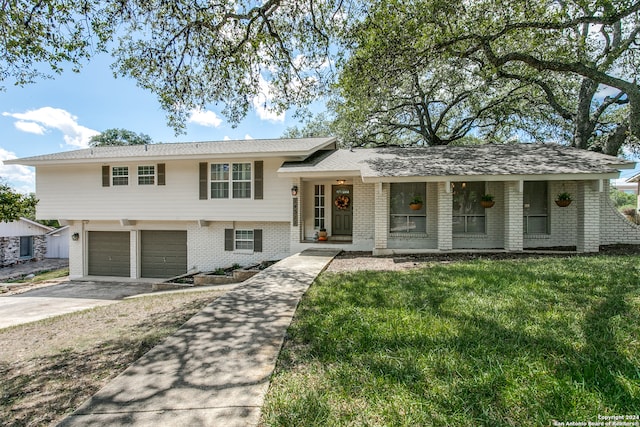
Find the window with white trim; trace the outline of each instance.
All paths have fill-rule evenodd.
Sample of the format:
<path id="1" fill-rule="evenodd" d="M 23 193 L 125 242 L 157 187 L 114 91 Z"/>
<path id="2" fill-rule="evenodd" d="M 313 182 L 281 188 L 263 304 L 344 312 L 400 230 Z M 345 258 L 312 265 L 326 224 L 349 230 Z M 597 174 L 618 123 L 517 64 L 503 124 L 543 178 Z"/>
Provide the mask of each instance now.
<path id="1" fill-rule="evenodd" d="M 232 186 L 233 198 L 251 198 L 251 186 L 252 182 L 251 175 L 251 163 L 232 163 Z"/>
<path id="2" fill-rule="evenodd" d="M 219 164 L 211 164 L 211 198 L 214 199 L 225 198 L 229 198 L 229 163 L 221 163 Z"/>
<path id="3" fill-rule="evenodd" d="M 452 182 L 453 199 L 452 210 L 452 220 L 453 218 L 452 230 L 454 234 L 473 233 L 485 233 L 485 209 L 480 205 L 481 196 L 485 194 L 485 182 Z"/>
<path id="4" fill-rule="evenodd" d="M 152 166 L 138 166 L 138 185 L 155 185 L 155 166 L 151 165 Z"/>
<path id="5" fill-rule="evenodd" d="M 129 172 L 129 168 L 126 166 L 117 167 L 115 165 L 112 169 L 112 186 L 124 186 L 128 185 Z"/>
<path id="6" fill-rule="evenodd" d="M 391 183 L 390 190 L 390 233 L 426 233 L 426 205 L 425 201 L 426 187 L 425 183 Z"/>
<path id="7" fill-rule="evenodd" d="M 254 230 L 240 230 L 236 229 L 235 232 L 235 250 L 254 250 Z"/>
<path id="8" fill-rule="evenodd" d="M 523 232 L 526 234 L 549 234 L 548 219 L 548 181 L 525 181 L 523 185 Z"/>
<path id="9" fill-rule="evenodd" d="M 251 190 L 252 186 L 252 163 L 213 163 L 211 166 L 211 198 L 216 199 L 227 198 L 231 197 L 235 199 L 246 198 L 251 198 L 252 194 Z"/>
<path id="10" fill-rule="evenodd" d="M 321 229 L 325 228 L 325 185 L 315 185 L 314 192 L 314 229 Z"/>

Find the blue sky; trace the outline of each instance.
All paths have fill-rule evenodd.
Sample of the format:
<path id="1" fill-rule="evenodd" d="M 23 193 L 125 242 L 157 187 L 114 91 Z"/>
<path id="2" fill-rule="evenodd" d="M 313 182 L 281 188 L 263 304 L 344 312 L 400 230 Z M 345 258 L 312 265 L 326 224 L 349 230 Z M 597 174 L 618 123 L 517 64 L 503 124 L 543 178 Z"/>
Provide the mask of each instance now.
<path id="1" fill-rule="evenodd" d="M 78 73 L 66 72 L 52 80 L 43 80 L 25 87 L 7 87 L 5 92 L 0 93 L 0 176 L 19 191 L 26 193 L 35 191 L 35 176 L 32 168 L 21 166 L 8 166 L 1 164 L 3 160 L 77 149 L 86 147 L 91 136 L 110 128 L 124 128 L 135 132 L 148 134 L 156 142 L 208 141 L 229 139 L 238 140 L 250 138 L 276 138 L 281 136 L 286 128 L 298 124 L 291 112 L 279 116 L 263 108 L 265 98 L 255 104 L 255 108 L 239 126 L 234 128 L 222 118 L 219 112 L 222 108 L 195 112 L 187 125 L 186 134 L 177 135 L 166 124 L 165 112 L 161 110 L 154 94 L 138 88 L 133 80 L 113 77 L 110 67 L 110 57 L 103 56 L 95 58 Z M 640 171 L 638 166 L 635 171 L 624 171 L 622 177 L 628 177 Z"/>
<path id="2" fill-rule="evenodd" d="M 167 126 L 165 114 L 153 94 L 137 87 L 134 80 L 114 78 L 109 66 L 110 57 L 96 57 L 77 74 L 70 71 L 57 76 L 52 80 L 41 80 L 34 84 L 23 87 L 9 86 L 0 95 L 0 160 L 85 148 L 91 136 L 110 128 L 122 128 L 149 135 L 156 142 L 175 142 L 257 138 L 279 138 L 286 128 L 298 124 L 291 111 L 279 116 L 264 108 L 264 96 L 241 124 L 234 129 L 219 113 L 223 108 L 195 112 L 187 125 L 186 133 L 176 136 L 174 131 Z M 36 189 L 33 168 L 0 165 L 0 176 L 21 192 L 32 192 Z"/>

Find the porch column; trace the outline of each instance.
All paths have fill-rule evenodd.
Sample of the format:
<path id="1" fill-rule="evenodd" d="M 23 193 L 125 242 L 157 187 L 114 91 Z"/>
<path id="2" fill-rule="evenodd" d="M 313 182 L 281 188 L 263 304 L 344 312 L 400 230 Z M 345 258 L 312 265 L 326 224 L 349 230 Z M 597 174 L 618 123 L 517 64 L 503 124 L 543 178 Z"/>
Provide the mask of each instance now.
<path id="1" fill-rule="evenodd" d="M 374 229 L 374 249 L 386 249 L 388 241 L 389 217 L 389 189 L 390 187 L 388 183 L 376 183 L 374 193 L 374 220 L 375 224 Z"/>
<path id="2" fill-rule="evenodd" d="M 598 252 L 600 243 L 600 204 L 599 181 L 578 181 L 577 200 L 574 201 L 577 203 L 577 252 Z"/>
<path id="3" fill-rule="evenodd" d="M 504 249 L 508 251 L 523 251 L 523 246 L 523 181 L 511 181 L 504 183 Z"/>
<path id="4" fill-rule="evenodd" d="M 451 191 L 450 182 L 437 182 L 437 234 L 438 249 L 442 251 L 447 251 L 451 250 L 453 246 L 452 229 L 452 199 L 453 195 Z"/>

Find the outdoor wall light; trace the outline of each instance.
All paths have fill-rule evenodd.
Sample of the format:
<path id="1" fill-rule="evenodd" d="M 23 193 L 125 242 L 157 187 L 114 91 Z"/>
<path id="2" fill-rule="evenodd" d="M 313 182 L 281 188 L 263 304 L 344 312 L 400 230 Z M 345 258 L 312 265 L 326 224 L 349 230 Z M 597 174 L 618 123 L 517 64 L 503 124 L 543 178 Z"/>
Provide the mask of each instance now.
<path id="1" fill-rule="evenodd" d="M 338 180 L 337 181 L 338 185 L 343 185 L 345 184 L 345 180 L 344 179 L 340 179 Z"/>
<path id="2" fill-rule="evenodd" d="M 77 233 L 73 233 L 71 237 L 73 241 L 78 241 L 80 236 L 79 237 L 79 233 L 75 232 Z"/>
<path id="3" fill-rule="evenodd" d="M 298 192 L 298 187 L 297 185 L 293 185 L 291 189 L 291 195 L 293 196 L 297 196 Z"/>

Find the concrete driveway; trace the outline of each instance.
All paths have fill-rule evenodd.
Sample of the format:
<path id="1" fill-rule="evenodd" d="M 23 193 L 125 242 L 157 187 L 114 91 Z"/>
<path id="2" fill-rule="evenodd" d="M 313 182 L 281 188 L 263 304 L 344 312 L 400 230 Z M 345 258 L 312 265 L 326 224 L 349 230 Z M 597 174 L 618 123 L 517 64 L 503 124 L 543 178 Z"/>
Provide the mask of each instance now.
<path id="1" fill-rule="evenodd" d="M 0 329 L 15 325 L 27 323 L 59 315 L 99 306 L 111 304 L 130 296 L 151 292 L 152 284 L 146 283 L 92 282 L 79 282 L 71 281 L 26 292 L 11 296 L 0 296 Z"/>

